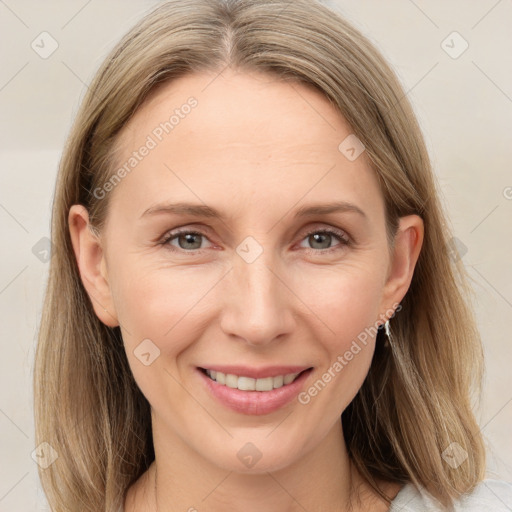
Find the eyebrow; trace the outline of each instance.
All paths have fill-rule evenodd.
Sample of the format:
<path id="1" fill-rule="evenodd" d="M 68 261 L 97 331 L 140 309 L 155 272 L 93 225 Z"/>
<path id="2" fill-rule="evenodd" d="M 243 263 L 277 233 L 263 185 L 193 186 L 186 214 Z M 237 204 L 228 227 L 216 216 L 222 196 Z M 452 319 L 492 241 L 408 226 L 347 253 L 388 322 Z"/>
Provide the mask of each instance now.
<path id="1" fill-rule="evenodd" d="M 225 217 L 222 213 L 215 209 L 206 205 L 180 202 L 181 203 L 168 203 L 155 205 L 146 210 L 141 216 L 142 217 L 160 214 L 188 215 L 197 217 L 221 219 Z M 294 218 L 298 218 L 342 212 L 352 212 L 361 215 L 363 218 L 368 219 L 366 213 L 356 205 L 345 201 L 338 201 L 322 204 L 318 204 L 307 206 L 303 206 L 296 211 Z"/>

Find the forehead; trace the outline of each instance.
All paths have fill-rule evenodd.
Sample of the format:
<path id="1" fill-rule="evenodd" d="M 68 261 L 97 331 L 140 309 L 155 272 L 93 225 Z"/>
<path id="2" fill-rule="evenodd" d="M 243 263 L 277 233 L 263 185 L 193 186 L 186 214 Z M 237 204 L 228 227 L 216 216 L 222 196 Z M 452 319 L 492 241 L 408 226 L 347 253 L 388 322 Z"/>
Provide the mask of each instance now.
<path id="1" fill-rule="evenodd" d="M 303 84 L 281 81 L 272 75 L 225 70 L 222 74 L 208 73 L 190 74 L 160 86 L 124 127 L 118 140 L 118 168 L 135 158 L 134 153 L 144 146 L 151 147 L 144 157 L 138 159 L 126 178 L 116 187 L 114 197 L 121 196 L 139 213 L 161 200 L 217 202 L 217 206 L 238 201 L 239 210 L 249 208 L 249 199 L 270 204 L 277 201 L 289 207 L 307 195 L 313 200 L 315 195 L 329 200 L 358 199 L 364 202 L 363 196 L 373 195 L 373 208 L 378 210 L 380 193 L 376 179 L 364 153 L 352 162 L 339 149 L 339 144 L 351 134 L 351 128 L 339 112 L 320 91 Z"/>
<path id="2" fill-rule="evenodd" d="M 327 144 L 336 142 L 343 132 L 350 133 L 350 128 L 341 115 L 323 94 L 310 85 L 293 82 L 285 82 L 273 76 L 259 72 L 240 72 L 225 70 L 221 74 L 209 73 L 193 73 L 161 85 L 154 91 L 121 132 L 120 145 L 126 148 L 137 145 L 137 138 L 153 132 L 172 118 L 170 132 L 162 134 L 168 143 L 172 143 L 170 139 L 186 137 L 192 142 L 201 134 L 209 136 L 200 141 L 203 147 L 216 147 L 220 143 L 246 151 L 254 147 L 264 146 L 278 148 L 282 143 L 284 148 L 294 145 L 299 149 L 305 145 L 312 149 L 319 148 L 320 137 Z M 192 108 L 186 105 L 192 97 L 196 105 Z"/>

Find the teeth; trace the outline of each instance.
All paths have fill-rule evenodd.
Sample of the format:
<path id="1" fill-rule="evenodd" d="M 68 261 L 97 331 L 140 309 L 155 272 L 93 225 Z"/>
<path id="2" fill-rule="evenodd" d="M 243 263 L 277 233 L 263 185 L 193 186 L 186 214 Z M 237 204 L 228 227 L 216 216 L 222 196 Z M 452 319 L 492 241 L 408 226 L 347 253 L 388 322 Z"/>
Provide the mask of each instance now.
<path id="1" fill-rule="evenodd" d="M 206 370 L 207 375 L 220 384 L 246 391 L 271 391 L 272 389 L 276 389 L 293 382 L 300 372 L 271 377 L 256 379 L 244 376 L 238 376 L 231 374 L 225 374 L 221 372 L 212 370 Z"/>

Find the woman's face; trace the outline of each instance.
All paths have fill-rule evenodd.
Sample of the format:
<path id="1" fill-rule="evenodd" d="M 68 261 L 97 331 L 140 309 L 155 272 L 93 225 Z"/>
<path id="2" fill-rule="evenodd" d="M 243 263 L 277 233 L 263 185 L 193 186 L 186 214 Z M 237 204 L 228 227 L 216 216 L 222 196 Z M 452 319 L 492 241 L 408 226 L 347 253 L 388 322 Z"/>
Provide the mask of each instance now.
<path id="1" fill-rule="evenodd" d="M 119 181 L 97 193 L 110 203 L 106 226 L 101 238 L 102 251 L 93 250 L 94 238 L 83 229 L 80 244 L 81 273 L 98 315 L 108 326 L 120 325 L 129 363 L 138 386 L 151 404 L 155 441 L 171 450 L 176 441 L 211 464 L 240 472 L 268 471 L 289 465 L 326 439 L 361 386 L 369 369 L 375 345 L 375 327 L 385 322 L 407 291 L 422 239 L 422 221 L 416 216 L 402 218 L 394 254 L 388 252 L 383 198 L 365 151 L 340 115 L 320 93 L 300 84 L 285 84 L 268 75 L 226 71 L 222 74 L 192 74 L 161 87 L 127 124 L 120 136 L 117 165 Z M 237 391 L 229 385 L 280 386 L 280 376 L 296 372 L 311 368 L 293 383 L 271 391 Z M 225 374 L 267 377 L 261 381 L 228 378 L 228 386 L 213 381 L 199 369 L 223 368 Z M 339 208 L 323 212 L 319 209 L 342 204 Z M 69 219 L 81 215 L 74 206 Z"/>

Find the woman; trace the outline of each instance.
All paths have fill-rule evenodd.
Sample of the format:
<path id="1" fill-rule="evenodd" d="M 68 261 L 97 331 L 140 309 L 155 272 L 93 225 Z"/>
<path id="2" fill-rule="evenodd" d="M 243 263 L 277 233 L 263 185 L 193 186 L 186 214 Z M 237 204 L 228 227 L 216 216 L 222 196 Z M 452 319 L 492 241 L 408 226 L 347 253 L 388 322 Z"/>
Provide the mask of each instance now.
<path id="1" fill-rule="evenodd" d="M 482 347 L 466 297 L 468 290 L 463 264 L 448 251 L 451 237 L 421 134 L 411 108 L 396 77 L 375 48 L 340 16 L 314 0 L 278 1 L 175 0 L 159 6 L 125 36 L 98 71 L 81 106 L 61 162 L 54 203 L 52 234 L 55 247 L 36 357 L 35 380 L 36 441 L 50 445 L 58 457 L 39 474 L 53 511 L 297 510 L 390 511 L 407 510 L 508 510 L 512 502 L 512 485 L 485 478 L 484 442 L 471 408 L 471 392 L 479 390 L 482 368 Z"/>

